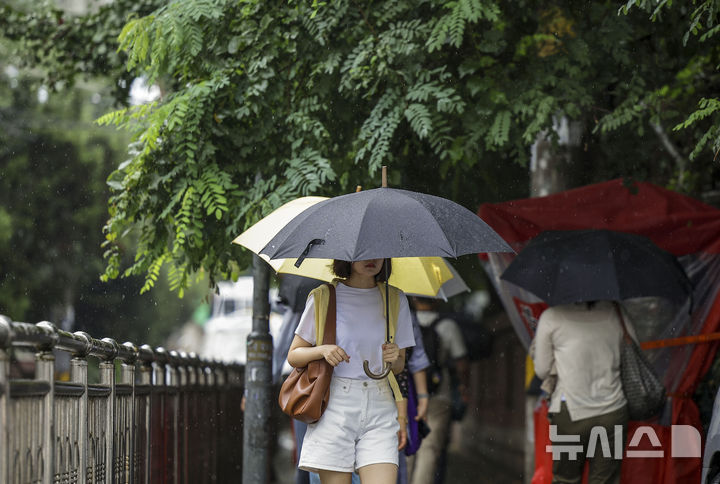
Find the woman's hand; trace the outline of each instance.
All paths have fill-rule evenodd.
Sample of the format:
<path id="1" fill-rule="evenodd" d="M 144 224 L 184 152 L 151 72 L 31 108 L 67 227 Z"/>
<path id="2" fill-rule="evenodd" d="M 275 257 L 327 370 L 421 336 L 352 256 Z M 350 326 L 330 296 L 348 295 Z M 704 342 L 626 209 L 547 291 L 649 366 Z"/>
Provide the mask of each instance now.
<path id="1" fill-rule="evenodd" d="M 400 354 L 400 350 L 398 346 L 394 343 L 386 343 L 382 345 L 383 353 L 383 362 L 389 363 L 393 363 L 399 358 Z"/>
<path id="2" fill-rule="evenodd" d="M 418 397 L 416 410 L 418 414 L 414 417 L 416 421 L 425 420 L 427 419 L 428 399 L 428 394 L 420 395 L 419 393 Z"/>
<path id="3" fill-rule="evenodd" d="M 336 345 L 322 345 L 318 348 L 321 352 L 322 356 L 330 365 L 334 367 L 343 361 L 348 362 L 350 361 L 350 358 L 342 348 Z"/>
<path id="4" fill-rule="evenodd" d="M 413 380 L 415 384 L 417 392 L 417 414 L 415 418 L 416 421 L 427 420 L 427 412 L 429 400 L 429 396 L 427 386 L 427 371 L 424 369 L 413 373 Z"/>
<path id="5" fill-rule="evenodd" d="M 385 364 L 390 363 L 392 372 L 396 375 L 403 371 L 405 363 L 405 349 L 401 349 L 394 343 L 386 343 L 382 345 L 383 363 Z"/>
<path id="6" fill-rule="evenodd" d="M 407 417 L 402 416 L 398 416 L 398 421 L 400 425 L 400 428 L 397 434 L 398 436 L 398 450 L 402 450 L 407 444 Z"/>

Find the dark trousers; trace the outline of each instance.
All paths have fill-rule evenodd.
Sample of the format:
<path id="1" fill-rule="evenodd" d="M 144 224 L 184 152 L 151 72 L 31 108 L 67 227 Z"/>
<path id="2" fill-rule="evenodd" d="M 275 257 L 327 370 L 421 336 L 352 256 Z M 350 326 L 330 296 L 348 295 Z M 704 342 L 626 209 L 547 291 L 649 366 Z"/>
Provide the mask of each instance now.
<path id="1" fill-rule="evenodd" d="M 559 459 L 553 461 L 553 484 L 580 484 L 584 468 L 585 462 L 589 462 L 588 484 L 614 484 L 620 482 L 621 459 L 626 439 L 628 416 L 627 407 L 605 414 L 580 420 L 572 421 L 565 402 L 561 402 L 561 412 L 549 414 L 551 424 L 556 426 L 558 436 L 580 436 L 580 442 L 553 442 L 552 446 L 573 445 L 578 445 L 582 446 L 582 452 L 573 457 L 571 453 L 562 452 Z M 620 451 L 618 459 L 615 450 L 615 429 L 617 425 L 622 426 Z M 603 452 L 603 440 L 598 438 L 598 432 L 600 427 L 604 428 L 610 452 Z M 592 457 L 587 457 L 589 446 L 594 444 L 594 452 Z"/>
<path id="2" fill-rule="evenodd" d="M 309 473 L 303 470 L 297 469 L 297 461 L 299 461 L 303 441 L 307 428 L 307 424 L 294 419 L 292 419 L 293 428 L 296 441 L 296 451 L 297 453 L 295 465 L 296 464 L 294 484 L 309 484 Z"/>

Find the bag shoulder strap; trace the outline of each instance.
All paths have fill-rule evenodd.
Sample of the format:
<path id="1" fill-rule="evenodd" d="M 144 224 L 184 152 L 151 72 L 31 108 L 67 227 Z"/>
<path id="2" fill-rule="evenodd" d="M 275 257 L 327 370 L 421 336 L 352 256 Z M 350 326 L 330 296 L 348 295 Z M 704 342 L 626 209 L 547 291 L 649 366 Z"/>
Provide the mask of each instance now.
<path id="1" fill-rule="evenodd" d="M 325 321 L 323 337 L 322 341 L 326 344 L 335 344 L 336 340 L 336 293 L 335 286 L 331 284 L 328 284 L 329 292 L 329 298 Z"/>
<path id="2" fill-rule="evenodd" d="M 336 340 L 336 299 L 335 286 L 330 283 L 319 286 L 311 292 L 314 300 L 315 312 L 316 346 L 323 344 L 335 344 Z"/>
<path id="3" fill-rule="evenodd" d="M 627 330 L 624 318 L 622 311 L 618 302 L 614 301 L 613 304 L 617 315 L 620 321 L 623 332 L 623 337 L 627 342 L 634 343 L 634 340 L 630 336 Z"/>

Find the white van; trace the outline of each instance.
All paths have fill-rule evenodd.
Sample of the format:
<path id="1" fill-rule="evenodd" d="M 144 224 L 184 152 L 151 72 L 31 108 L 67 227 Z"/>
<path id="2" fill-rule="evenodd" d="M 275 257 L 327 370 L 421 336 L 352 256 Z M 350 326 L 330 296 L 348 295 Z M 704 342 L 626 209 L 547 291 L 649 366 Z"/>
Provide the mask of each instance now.
<path id="1" fill-rule="evenodd" d="M 212 315 L 204 325 L 202 349 L 200 356 L 211 359 L 244 364 L 246 360 L 246 340 L 252 329 L 253 285 L 253 277 L 247 276 L 238 278 L 237 282 L 223 281 L 218 283 L 218 291 L 213 298 Z M 270 321 L 270 333 L 275 338 L 282 323 L 282 315 L 273 310 L 274 304 L 271 304 Z M 276 301 L 278 292 L 276 288 L 270 288 L 270 301 Z"/>

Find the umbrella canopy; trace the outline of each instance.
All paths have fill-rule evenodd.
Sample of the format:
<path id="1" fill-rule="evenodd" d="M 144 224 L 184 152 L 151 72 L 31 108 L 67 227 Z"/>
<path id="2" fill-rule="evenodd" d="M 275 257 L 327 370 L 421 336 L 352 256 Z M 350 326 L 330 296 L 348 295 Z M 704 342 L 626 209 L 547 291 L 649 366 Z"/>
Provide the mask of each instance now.
<path id="1" fill-rule="evenodd" d="M 470 292 L 470 289 L 454 267 L 444 259 L 440 258 L 442 260 L 446 263 L 453 277 L 442 284 L 437 292 L 433 297 L 447 301 L 449 298 L 464 292 Z M 426 297 L 428 295 L 417 292 L 409 291 L 405 291 L 408 296 L 417 296 Z M 402 259 L 394 259 L 393 264 L 395 264 L 395 260 L 404 260 Z M 393 272 L 395 266 L 393 265 Z"/>
<path id="2" fill-rule="evenodd" d="M 338 259 L 352 261 L 382 258 L 428 256 L 451 257 L 480 252 L 513 252 L 512 248 L 491 228 L 471 211 L 448 199 L 399 189 L 379 188 L 336 197 L 317 203 L 298 214 L 279 231 L 260 252 L 273 259 L 284 258 L 297 258 L 299 266 L 305 258 Z"/>
<path id="3" fill-rule="evenodd" d="M 392 271 L 389 284 L 400 289 L 405 293 L 421 295 L 421 296 L 446 298 L 447 296 L 439 294 L 445 284 L 449 283 L 454 277 L 454 270 L 444 258 L 438 257 L 406 257 L 406 258 L 392 258 Z M 299 267 L 295 266 L 296 259 L 275 259 L 268 262 L 278 273 L 293 274 L 329 282 L 337 278 L 331 269 L 332 259 L 308 259 Z M 456 284 L 464 286 L 464 282 L 460 281 Z"/>
<path id="4" fill-rule="evenodd" d="M 572 230 L 568 231 L 546 231 L 531 240 L 502 274 L 501 278 L 531 292 L 551 306 L 599 300 L 621 300 L 640 297 L 662 297 L 678 303 L 685 302 L 692 293 L 692 286 L 682 267 L 673 255 L 661 249 L 649 239 L 638 235 L 607 230 Z"/>
<path id="5" fill-rule="evenodd" d="M 262 249 L 277 233 L 277 232 L 295 217 L 310 207 L 322 201 L 328 200 L 328 197 L 302 197 L 286 203 L 253 225 L 233 240 L 234 243 L 244 246 L 259 255 Z M 270 260 L 268 256 L 261 255 L 266 261 Z"/>
<path id="6" fill-rule="evenodd" d="M 404 190 L 383 187 L 336 197 L 314 204 L 293 217 L 259 252 L 273 259 L 296 258 L 295 266 L 300 267 L 305 259 L 336 259 L 348 261 L 410 257 L 457 257 L 465 254 L 483 252 L 515 252 L 507 243 L 473 212 L 447 199 Z M 365 360 L 365 372 L 373 378 L 384 378 L 390 371 L 391 364 L 386 363 L 384 371 L 378 375 L 371 373 Z M 386 304 L 389 299 L 386 286 Z"/>
<path id="7" fill-rule="evenodd" d="M 392 259 L 393 268 L 389 283 L 407 293 L 430 297 L 446 298 L 468 289 L 455 270 L 446 260 L 440 257 L 409 257 Z M 302 197 L 286 203 L 239 235 L 233 242 L 243 246 L 257 253 L 294 217 L 313 205 L 328 199 L 324 197 Z M 308 259 L 299 267 L 295 266 L 296 259 L 276 259 L 270 260 L 268 255 L 259 255 L 270 264 L 276 272 L 307 277 L 329 282 L 336 278 L 331 269 L 332 259 Z M 443 289 L 443 285 L 449 283 L 457 274 L 458 280 Z"/>

